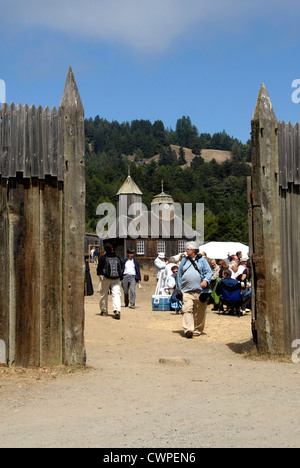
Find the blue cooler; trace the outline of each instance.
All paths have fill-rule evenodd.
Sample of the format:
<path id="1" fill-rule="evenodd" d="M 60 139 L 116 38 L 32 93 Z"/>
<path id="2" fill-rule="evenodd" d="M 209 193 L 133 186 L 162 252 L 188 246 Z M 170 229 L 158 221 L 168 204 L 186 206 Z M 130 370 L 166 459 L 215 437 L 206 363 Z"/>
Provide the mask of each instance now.
<path id="1" fill-rule="evenodd" d="M 171 309 L 170 300 L 171 302 L 171 296 L 153 295 L 152 298 L 152 310 L 155 311 L 170 311 Z"/>

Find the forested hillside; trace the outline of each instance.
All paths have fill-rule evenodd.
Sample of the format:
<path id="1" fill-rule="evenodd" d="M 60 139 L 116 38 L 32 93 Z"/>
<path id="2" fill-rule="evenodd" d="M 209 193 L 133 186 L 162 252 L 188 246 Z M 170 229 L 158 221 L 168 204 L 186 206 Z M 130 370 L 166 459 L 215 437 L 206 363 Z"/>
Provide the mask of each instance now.
<path id="1" fill-rule="evenodd" d="M 86 175 L 87 195 L 86 226 L 87 232 L 94 232 L 98 221 L 96 211 L 97 205 L 105 201 L 116 204 L 117 199 L 116 194 L 128 175 L 128 165 L 132 177 L 143 193 L 143 202 L 150 208 L 153 197 L 161 192 L 161 180 L 164 179 L 164 191 L 172 196 L 177 203 L 205 203 L 205 240 L 248 242 L 247 201 L 247 178 L 251 173 L 249 162 L 251 161 L 250 142 L 243 144 L 238 140 L 227 135 L 225 131 L 212 135 L 205 133 L 200 134 L 188 116 L 177 120 L 176 131 L 166 129 L 161 121 L 152 122 L 143 120 L 136 120 L 130 123 L 109 122 L 98 117 L 85 121 L 86 151 Z M 201 156 L 201 149 L 210 149 L 231 151 L 233 157 L 220 165 L 214 160 L 206 164 Z M 195 157 L 189 167 L 185 167 L 184 147 L 192 150 Z M 141 163 L 142 160 L 149 159 L 159 154 L 158 162 Z M 170 145 L 180 145 L 179 157 Z M 127 156 L 135 154 L 134 162 L 130 162 Z"/>

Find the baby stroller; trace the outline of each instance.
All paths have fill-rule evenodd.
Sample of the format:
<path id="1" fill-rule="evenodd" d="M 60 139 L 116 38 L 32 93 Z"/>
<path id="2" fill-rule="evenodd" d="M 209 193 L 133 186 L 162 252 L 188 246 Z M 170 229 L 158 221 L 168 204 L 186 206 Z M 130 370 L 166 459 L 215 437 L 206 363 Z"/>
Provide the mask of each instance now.
<path id="1" fill-rule="evenodd" d="M 177 290 L 175 290 L 172 295 L 171 298 L 170 303 L 172 311 L 173 310 L 175 310 L 176 315 L 179 315 L 183 305 L 182 299 L 183 300 L 182 294 Z"/>

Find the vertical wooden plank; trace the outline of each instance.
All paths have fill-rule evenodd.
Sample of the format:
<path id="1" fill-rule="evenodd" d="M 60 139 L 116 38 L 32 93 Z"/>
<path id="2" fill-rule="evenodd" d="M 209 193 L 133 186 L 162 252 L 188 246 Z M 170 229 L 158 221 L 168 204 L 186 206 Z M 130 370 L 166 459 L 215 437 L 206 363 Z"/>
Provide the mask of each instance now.
<path id="1" fill-rule="evenodd" d="M 284 338 L 282 289 L 281 272 L 281 256 L 279 182 L 278 149 L 278 122 L 265 86 L 262 85 L 252 120 L 252 143 L 253 165 L 252 181 L 253 193 L 253 239 L 254 251 L 253 260 L 256 275 L 254 283 L 256 300 L 258 343 L 260 351 L 272 354 L 284 353 Z"/>
<path id="2" fill-rule="evenodd" d="M 9 276 L 9 339 L 8 364 L 12 365 L 16 363 L 16 318 L 17 298 L 20 292 L 18 291 L 16 278 L 18 269 L 19 267 L 23 271 L 22 259 L 24 255 L 24 250 L 22 246 L 23 214 L 24 208 L 24 192 L 23 187 L 16 178 L 10 178 L 7 183 L 8 217 L 8 230 L 9 234 L 8 241 L 8 254 Z"/>
<path id="3" fill-rule="evenodd" d="M 47 175 L 51 175 L 51 164 L 52 140 L 52 139 L 51 116 L 49 107 L 47 106 L 44 111 L 45 115 L 44 114 L 45 130 L 44 138 L 45 140 L 45 155 L 44 170 L 45 170 L 44 174 Z"/>
<path id="4" fill-rule="evenodd" d="M 59 182 L 63 182 L 64 178 L 64 167 L 63 146 L 63 112 L 61 107 L 59 107 L 58 112 L 58 119 L 57 134 L 58 132 L 57 139 L 57 143 L 58 163 L 57 161 L 58 167 L 58 180 Z"/>
<path id="5" fill-rule="evenodd" d="M 287 165 L 288 179 L 288 183 L 293 183 L 294 181 L 294 129 L 291 123 L 292 122 L 289 122 L 286 127 L 287 131 Z"/>
<path id="6" fill-rule="evenodd" d="M 281 251 L 285 253 L 282 256 L 282 279 L 283 301 L 284 317 L 284 321 L 285 337 L 289 326 L 289 318 L 290 301 L 290 297 L 288 293 L 289 287 L 289 278 L 288 271 L 289 255 L 288 250 L 289 242 L 288 221 L 289 223 L 288 202 L 288 197 L 287 190 L 285 190 L 280 187 L 280 203 L 281 207 L 280 212 L 280 220 L 281 242 Z"/>
<path id="7" fill-rule="evenodd" d="M 252 181 L 251 177 L 247 177 L 247 189 L 248 211 L 248 220 L 249 242 L 249 257 L 252 275 L 251 274 L 252 282 L 252 305 L 251 309 L 252 317 L 252 331 L 254 343 L 257 344 L 257 335 L 256 322 L 257 318 L 256 303 L 255 292 L 256 288 L 254 283 L 256 276 L 254 269 L 254 265 L 253 261 L 254 257 L 253 231 L 253 215 L 252 192 Z"/>
<path id="8" fill-rule="evenodd" d="M 85 214 L 85 189 L 84 146 L 84 111 L 73 73 L 70 67 L 67 78 L 61 103 L 63 114 L 64 169 L 64 245 L 63 284 L 64 324 L 64 364 L 69 365 L 83 364 L 85 360 L 84 333 L 84 277 L 85 273 L 84 256 Z"/>
<path id="9" fill-rule="evenodd" d="M 10 147 L 9 168 L 9 177 L 15 177 L 16 175 L 16 170 L 17 150 L 18 150 L 17 145 L 17 137 L 18 133 L 17 128 L 17 115 L 16 108 L 14 104 L 11 104 L 10 109 Z"/>
<path id="10" fill-rule="evenodd" d="M 279 159 L 279 183 L 282 188 L 286 189 L 288 188 L 288 184 L 287 179 L 288 181 L 287 170 L 287 163 L 286 142 L 286 126 L 285 122 L 280 122 L 279 125 L 279 139 L 278 143 Z"/>
<path id="11" fill-rule="evenodd" d="M 46 157 L 45 136 L 45 114 L 44 110 L 40 105 L 37 110 L 37 117 L 38 139 L 38 163 L 39 167 L 38 171 L 39 175 L 39 179 L 42 180 L 45 178 L 45 161 Z"/>
<path id="12" fill-rule="evenodd" d="M 0 176 L 2 176 L 2 164 L 3 158 L 2 141 L 2 110 L 0 110 Z"/>
<path id="13" fill-rule="evenodd" d="M 24 146 L 23 140 L 24 122 L 24 109 L 20 103 L 17 106 L 17 136 L 17 153 L 16 168 L 16 172 L 23 173 L 24 169 L 24 152 L 23 154 Z"/>
<path id="14" fill-rule="evenodd" d="M 293 326 L 292 330 L 291 343 L 300 336 L 297 334 L 300 329 L 299 323 L 300 319 L 299 287 L 299 283 L 298 279 L 296 275 L 299 274 L 299 267 L 300 255 L 300 238 L 299 223 L 300 225 L 299 216 L 300 212 L 299 207 L 300 203 L 299 194 L 299 185 L 293 184 L 292 204 L 293 212 L 292 211 L 293 221 L 292 229 L 293 247 L 294 252 L 293 259 L 293 270 L 292 274 L 293 286 L 293 306 L 292 315 L 293 313 L 292 322 Z"/>
<path id="15" fill-rule="evenodd" d="M 293 308 L 293 259 L 294 255 L 293 248 L 293 230 L 292 226 L 293 222 L 292 193 L 293 188 L 291 183 L 285 193 L 285 204 L 284 208 L 285 214 L 284 219 L 284 226 L 281 228 L 285 230 L 285 237 L 284 235 L 285 242 L 284 247 L 282 259 L 282 273 L 285 277 L 285 288 L 282 293 L 286 297 L 284 301 L 286 306 L 284 310 L 285 345 L 286 350 L 291 350 L 291 341 L 290 339 L 293 326 L 291 321 L 293 314 L 292 312 Z"/>
<path id="16" fill-rule="evenodd" d="M 294 129 L 294 184 L 296 185 L 300 185 L 300 134 L 299 123 L 296 123 Z"/>
<path id="17" fill-rule="evenodd" d="M 9 293 L 10 289 L 9 284 L 9 257 L 8 240 L 9 236 L 8 225 L 7 191 L 7 180 L 0 177 L 0 253 L 0 306 L 0 340 L 4 341 L 6 348 L 6 361 L 9 361 L 8 352 L 9 354 Z"/>
<path id="18" fill-rule="evenodd" d="M 31 174 L 31 160 L 29 152 L 29 128 L 28 115 L 29 109 L 27 104 L 25 104 L 23 108 L 23 120 L 24 118 L 23 125 L 23 158 L 24 162 L 23 177 L 26 178 L 30 178 Z"/>
<path id="19" fill-rule="evenodd" d="M 62 330 L 62 232 L 63 215 L 62 210 L 63 191 L 62 184 L 57 182 L 56 178 L 46 177 L 46 181 L 40 181 L 40 287 L 40 366 L 50 366 L 62 364 L 62 345 L 63 341 Z"/>
<path id="20" fill-rule="evenodd" d="M 39 216 L 39 183 L 37 179 L 30 180 L 17 176 L 16 185 L 16 194 L 19 194 L 19 212 L 18 221 L 15 227 L 14 247 L 15 261 L 15 289 L 17 293 L 15 302 L 16 310 L 16 333 L 15 364 L 20 366 L 29 367 L 35 367 L 39 366 L 40 359 L 39 352 L 40 333 L 39 318 L 40 311 L 39 298 L 39 277 L 40 273 L 39 269 L 40 261 L 39 236 L 40 217 Z M 16 205 L 13 210 L 18 213 Z"/>
<path id="21" fill-rule="evenodd" d="M 2 104 L 2 177 L 7 178 L 9 177 L 9 155 L 10 141 L 9 118 L 9 108 L 7 103 Z"/>
<path id="22" fill-rule="evenodd" d="M 295 244 L 294 245 L 295 252 L 294 265 L 294 273 L 293 271 L 294 279 L 294 293 L 295 301 L 294 318 L 294 322 L 295 326 L 293 336 L 293 340 L 299 339 L 300 335 L 300 290 L 299 286 L 300 266 L 300 185 L 296 185 L 294 188 L 295 193 L 294 194 L 295 198 L 294 209 L 294 224 L 295 222 L 294 240 Z"/>
<path id="23" fill-rule="evenodd" d="M 39 173 L 38 166 L 38 134 L 37 115 L 37 111 L 36 106 L 32 105 L 29 110 L 28 119 L 29 142 L 29 146 L 28 150 L 30 155 L 30 159 L 31 177 L 38 177 Z"/>
<path id="24" fill-rule="evenodd" d="M 57 110 L 54 106 L 51 111 L 51 128 L 52 132 L 51 137 L 51 149 L 50 168 L 51 176 L 53 177 L 57 177 L 58 173 L 58 119 Z"/>
<path id="25" fill-rule="evenodd" d="M 293 182 L 292 182 L 289 189 L 290 207 L 290 223 L 288 227 L 290 235 L 291 250 L 289 254 L 289 270 L 288 275 L 290 282 L 290 286 L 289 291 L 291 300 L 290 309 L 288 312 L 289 316 L 290 330 L 290 336 L 287 337 L 286 349 L 292 350 L 293 335 L 295 330 L 295 304 L 297 292 L 295 287 L 299 288 L 295 283 L 295 276 L 296 266 L 295 261 L 297 257 L 297 253 L 293 250 L 297 248 L 298 240 L 295 236 L 297 235 L 297 221 L 294 216 L 296 215 L 296 200 L 295 187 Z M 294 148 L 291 148 L 292 158 L 294 155 Z M 294 164 L 291 168 L 292 177 L 291 177 L 293 181 L 293 169 Z M 294 157 L 293 160 L 294 163 Z"/>

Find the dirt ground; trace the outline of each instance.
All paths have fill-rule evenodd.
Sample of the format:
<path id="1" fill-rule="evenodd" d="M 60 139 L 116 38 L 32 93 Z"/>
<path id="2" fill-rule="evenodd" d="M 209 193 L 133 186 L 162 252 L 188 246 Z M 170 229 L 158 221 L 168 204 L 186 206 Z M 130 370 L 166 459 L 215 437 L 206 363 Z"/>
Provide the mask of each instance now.
<path id="1" fill-rule="evenodd" d="M 95 266 L 91 266 L 96 295 L 86 299 L 86 332 L 87 369 L 74 371 L 61 368 L 34 370 L 0 368 L 0 447 L 83 447 L 116 448 L 169 448 L 254 447 L 300 447 L 299 412 L 299 364 L 250 358 L 248 352 L 251 347 L 251 318 L 247 316 L 239 318 L 219 315 L 209 309 L 205 334 L 187 341 L 182 332 L 182 317 L 169 312 L 152 312 L 151 297 L 155 288 L 155 275 L 150 271 L 150 278 L 137 293 L 137 306 L 135 310 L 122 307 L 121 321 L 113 319 L 111 300 L 109 317 L 100 317 Z"/>

